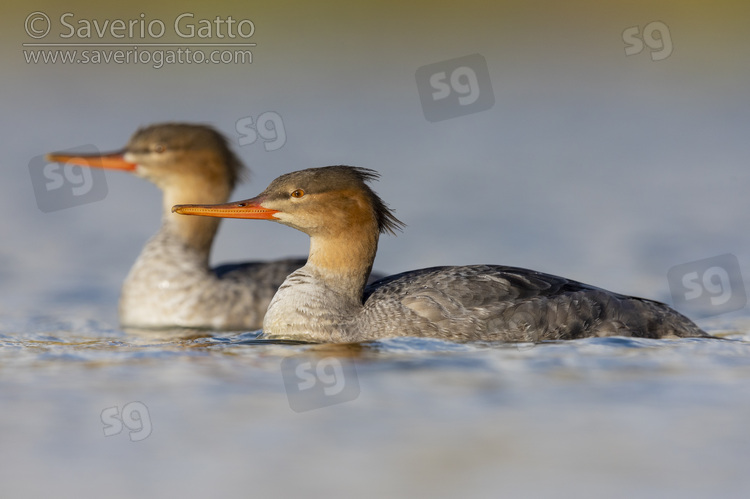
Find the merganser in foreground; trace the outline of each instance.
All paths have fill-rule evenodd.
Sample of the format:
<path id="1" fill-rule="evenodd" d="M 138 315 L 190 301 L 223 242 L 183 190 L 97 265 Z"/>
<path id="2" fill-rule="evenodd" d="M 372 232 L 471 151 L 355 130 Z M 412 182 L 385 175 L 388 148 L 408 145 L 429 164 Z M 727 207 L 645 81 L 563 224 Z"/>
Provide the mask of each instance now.
<path id="1" fill-rule="evenodd" d="M 176 213 L 217 217 L 273 220 L 305 232 L 311 239 L 309 258 L 305 266 L 291 273 L 274 297 L 264 318 L 263 331 L 265 337 L 327 342 L 354 342 L 401 336 L 433 337 L 456 341 L 474 340 L 528 342 L 614 335 L 654 338 L 673 337 L 703 337 L 707 335 L 687 318 L 659 302 L 621 295 L 564 278 L 524 269 L 494 265 L 481 265 L 427 268 L 391 276 L 364 287 L 376 253 L 379 234 L 400 229 L 403 225 L 366 183 L 379 175 L 370 169 L 342 166 L 332 166 L 295 172 L 278 177 L 258 196 L 248 200 L 220 205 L 183 205 L 172 208 Z"/>
<path id="2" fill-rule="evenodd" d="M 268 305 L 279 286 L 290 273 L 304 265 L 305 259 L 297 259 L 229 265 L 209 269 L 209 254 L 220 220 L 179 217 L 170 212 L 174 204 L 187 202 L 222 203 L 227 201 L 231 192 L 243 173 L 244 168 L 221 134 L 208 126 L 189 124 L 165 123 L 137 130 L 123 151 L 95 156 L 49 154 L 46 159 L 52 161 L 127 171 L 151 181 L 163 191 L 163 212 L 161 229 L 146 244 L 123 284 L 119 307 L 120 321 L 123 327 L 144 328 L 185 327 L 221 330 L 260 329 Z"/>

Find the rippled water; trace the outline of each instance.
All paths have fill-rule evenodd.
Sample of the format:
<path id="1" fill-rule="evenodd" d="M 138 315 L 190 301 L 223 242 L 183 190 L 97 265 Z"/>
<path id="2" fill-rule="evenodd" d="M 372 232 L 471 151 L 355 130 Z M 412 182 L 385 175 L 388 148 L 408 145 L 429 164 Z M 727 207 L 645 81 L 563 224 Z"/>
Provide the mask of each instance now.
<path id="1" fill-rule="evenodd" d="M 726 339 L 653 340 L 621 338 L 597 338 L 546 344 L 454 344 L 436 340 L 398 339 L 344 346 L 264 343 L 255 332 L 210 335 L 199 332 L 125 332 L 94 320 L 7 316 L 0 318 L 0 487 L 3 497 L 79 497 L 186 496 L 291 495 L 320 496 L 342 492 L 366 496 L 429 494 L 433 496 L 616 497 L 712 496 L 743 497 L 750 483 L 746 471 L 750 450 L 750 327 L 714 329 Z"/>

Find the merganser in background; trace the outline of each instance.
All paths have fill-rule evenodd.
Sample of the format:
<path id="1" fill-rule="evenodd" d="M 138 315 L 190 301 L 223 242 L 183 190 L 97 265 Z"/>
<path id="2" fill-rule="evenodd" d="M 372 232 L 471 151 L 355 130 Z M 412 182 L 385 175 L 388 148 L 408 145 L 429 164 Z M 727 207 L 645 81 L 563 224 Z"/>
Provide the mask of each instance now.
<path id="1" fill-rule="evenodd" d="M 289 274 L 305 264 L 305 259 L 296 259 L 228 265 L 209 269 L 209 254 L 220 220 L 180 217 L 170 213 L 174 204 L 190 202 L 207 203 L 224 203 L 244 172 L 244 167 L 229 147 L 226 138 L 210 127 L 196 124 L 164 123 L 137 130 L 123 151 L 95 156 L 48 154 L 47 159 L 52 161 L 127 171 L 151 181 L 163 191 L 163 207 L 162 224 L 159 232 L 148 241 L 124 282 L 119 305 L 120 321 L 123 327 L 144 328 L 184 327 L 223 330 L 252 330 L 260 328 L 268 305 L 279 286 Z"/>
<path id="2" fill-rule="evenodd" d="M 426 268 L 390 276 L 365 287 L 375 257 L 379 234 L 400 229 L 403 225 L 366 183 L 379 177 L 374 170 L 345 166 L 332 166 L 295 172 L 278 177 L 258 196 L 248 200 L 220 205 L 183 205 L 172 208 L 175 213 L 216 217 L 273 220 L 305 232 L 311 240 L 307 264 L 289 275 L 274 297 L 264 318 L 263 331 L 265 337 L 327 342 L 353 342 L 400 336 L 433 337 L 456 341 L 474 340 L 528 342 L 614 335 L 654 338 L 673 337 L 702 337 L 707 335 L 688 319 L 662 303 L 618 294 L 560 277 L 524 269 L 494 265 L 480 265 Z"/>

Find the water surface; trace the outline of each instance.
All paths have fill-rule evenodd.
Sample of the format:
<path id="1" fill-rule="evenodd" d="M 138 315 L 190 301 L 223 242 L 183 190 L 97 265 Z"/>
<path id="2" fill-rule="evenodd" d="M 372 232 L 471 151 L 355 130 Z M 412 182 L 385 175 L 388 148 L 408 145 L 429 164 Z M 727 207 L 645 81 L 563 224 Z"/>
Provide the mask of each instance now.
<path id="1" fill-rule="evenodd" d="M 743 496 L 750 484 L 745 471 L 750 452 L 750 328 L 715 330 L 726 339 L 651 340 L 615 337 L 540 344 L 458 344 L 427 339 L 396 339 L 353 345 L 274 344 L 257 340 L 258 333 L 127 332 L 95 320 L 5 316 L 0 321 L 0 436 L 0 489 L 9 497 L 32 497 L 57 491 L 56 496 L 237 496 L 240 491 L 261 495 L 325 495 L 343 493 L 367 496 L 427 494 L 438 497 L 508 495 L 557 498 L 561 489 L 570 497 Z M 318 385 L 306 394 L 298 389 L 308 372 Z M 344 387 L 330 395 L 321 390 L 339 383 Z M 295 368 L 302 365 L 302 377 L 295 377 Z"/>

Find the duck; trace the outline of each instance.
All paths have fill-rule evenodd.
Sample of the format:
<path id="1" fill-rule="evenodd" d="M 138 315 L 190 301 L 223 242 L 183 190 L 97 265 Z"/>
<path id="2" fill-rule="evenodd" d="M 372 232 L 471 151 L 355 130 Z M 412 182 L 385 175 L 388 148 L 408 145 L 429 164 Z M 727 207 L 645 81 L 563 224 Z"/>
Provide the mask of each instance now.
<path id="1" fill-rule="evenodd" d="M 152 330 L 157 329 L 182 328 L 220 330 L 256 330 L 261 328 L 265 312 L 276 291 L 288 275 L 305 264 L 305 258 L 296 258 L 229 264 L 211 268 L 209 262 L 212 246 L 219 226 L 219 219 L 179 217 L 171 212 L 171 206 L 181 203 L 224 203 L 248 171 L 231 149 L 225 136 L 209 125 L 170 122 L 153 124 L 136 130 L 122 151 L 93 155 L 53 153 L 47 155 L 47 161 L 129 172 L 155 184 L 163 193 L 161 225 L 157 233 L 148 240 L 129 272 L 122 286 L 118 310 L 120 325 L 125 328 Z"/>
<path id="2" fill-rule="evenodd" d="M 263 338 L 288 339 L 316 342 L 352 343 L 398 337 L 425 337 L 457 342 L 486 341 L 538 343 L 544 341 L 569 340 L 587 337 L 622 336 L 649 338 L 706 337 L 706 333 L 686 317 L 661 302 L 615 293 L 570 279 L 522 268 L 492 264 L 430 267 L 391 275 L 368 285 L 367 277 L 372 268 L 380 235 L 402 230 L 405 226 L 368 184 L 380 177 L 376 171 L 365 168 L 339 165 L 297 171 L 279 176 L 258 196 L 243 201 L 212 205 L 189 204 L 173 206 L 176 214 L 215 217 L 269 220 L 303 231 L 311 238 L 307 263 L 289 275 L 271 300 L 263 322 Z"/>

